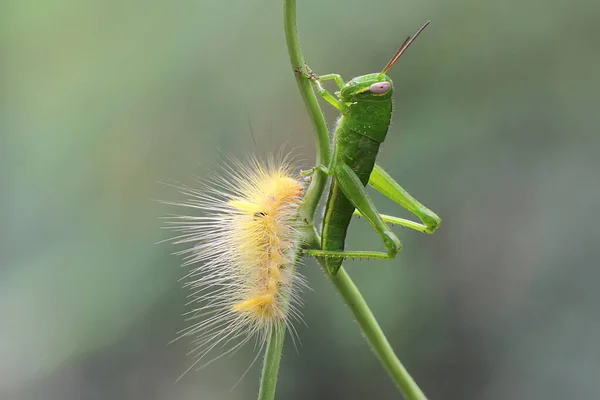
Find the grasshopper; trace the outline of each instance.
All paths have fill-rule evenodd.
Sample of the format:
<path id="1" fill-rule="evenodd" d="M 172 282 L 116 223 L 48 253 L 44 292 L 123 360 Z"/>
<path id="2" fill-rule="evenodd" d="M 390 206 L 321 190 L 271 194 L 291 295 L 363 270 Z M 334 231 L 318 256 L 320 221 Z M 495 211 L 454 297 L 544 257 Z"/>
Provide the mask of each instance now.
<path id="1" fill-rule="evenodd" d="M 318 169 L 332 178 L 321 231 L 321 249 L 306 250 L 306 255 L 324 258 L 327 268 L 332 275 L 336 274 L 345 258 L 393 259 L 402 248 L 402 244 L 386 223 L 401 225 L 425 233 L 433 233 L 439 226 L 442 219 L 415 199 L 375 162 L 381 144 L 385 139 L 391 119 L 393 84 L 387 73 L 429 23 L 429 20 L 412 36 L 407 38 L 380 73 L 363 75 L 346 82 L 339 74 L 316 75 L 308 68 L 295 71 L 311 81 L 320 96 L 342 113 L 334 132 L 332 156 L 329 165 L 319 165 L 302 173 L 308 175 Z M 347 230 L 353 215 L 363 217 L 382 238 L 387 252 L 367 251 L 344 251 Z M 372 200 L 364 189 L 368 184 L 418 217 L 421 223 L 386 215 L 379 214 Z M 335 96 L 323 88 L 321 81 L 333 80 L 339 88 Z"/>

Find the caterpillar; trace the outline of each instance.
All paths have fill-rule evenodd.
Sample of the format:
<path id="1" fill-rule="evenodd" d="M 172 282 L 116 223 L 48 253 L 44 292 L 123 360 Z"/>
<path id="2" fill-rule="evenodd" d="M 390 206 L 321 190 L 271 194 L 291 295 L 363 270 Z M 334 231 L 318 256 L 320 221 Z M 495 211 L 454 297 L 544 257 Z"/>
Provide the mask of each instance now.
<path id="1" fill-rule="evenodd" d="M 274 327 L 282 323 L 294 334 L 291 322 L 301 318 L 298 308 L 300 301 L 298 294 L 306 284 L 304 278 L 295 269 L 300 240 L 297 228 L 297 213 L 304 190 L 303 180 L 296 175 L 289 159 L 276 160 L 272 158 L 263 161 L 252 157 L 247 164 L 233 158 L 222 169 L 221 174 L 200 183 L 198 190 L 179 185 L 179 192 L 188 198 L 182 202 L 168 204 L 202 212 L 204 215 L 174 215 L 166 218 L 166 228 L 179 233 L 169 241 L 188 247 L 175 253 L 183 258 L 183 266 L 194 266 L 183 279 L 191 290 L 191 302 L 196 305 L 189 314 L 190 326 L 179 332 L 179 337 L 193 337 L 193 353 L 197 359 L 188 371 L 215 349 L 226 349 L 203 366 L 227 354 L 233 352 L 254 338 L 262 349 Z"/>

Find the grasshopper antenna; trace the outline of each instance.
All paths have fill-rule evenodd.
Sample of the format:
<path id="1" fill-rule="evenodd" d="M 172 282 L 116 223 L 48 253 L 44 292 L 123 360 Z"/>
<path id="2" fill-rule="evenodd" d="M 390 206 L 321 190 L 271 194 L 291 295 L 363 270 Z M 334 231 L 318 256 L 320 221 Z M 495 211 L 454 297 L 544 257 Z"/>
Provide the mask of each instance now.
<path id="1" fill-rule="evenodd" d="M 428 20 L 412 37 L 409 36 L 400 47 L 396 52 L 382 71 L 384 74 L 390 70 L 396 63 L 402 55 L 414 41 L 419 35 L 430 23 Z"/>

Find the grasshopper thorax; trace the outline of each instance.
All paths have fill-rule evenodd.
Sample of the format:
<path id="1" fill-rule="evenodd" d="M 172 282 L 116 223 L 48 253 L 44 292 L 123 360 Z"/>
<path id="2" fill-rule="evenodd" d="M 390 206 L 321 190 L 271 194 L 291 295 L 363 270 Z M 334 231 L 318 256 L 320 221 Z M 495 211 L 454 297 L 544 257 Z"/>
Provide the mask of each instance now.
<path id="1" fill-rule="evenodd" d="M 371 101 L 376 101 L 387 100 L 391 98 L 393 90 L 393 82 L 385 73 L 374 73 L 357 77 L 347 82 L 345 87 L 341 90 L 340 95 L 341 101 L 349 103 Z"/>

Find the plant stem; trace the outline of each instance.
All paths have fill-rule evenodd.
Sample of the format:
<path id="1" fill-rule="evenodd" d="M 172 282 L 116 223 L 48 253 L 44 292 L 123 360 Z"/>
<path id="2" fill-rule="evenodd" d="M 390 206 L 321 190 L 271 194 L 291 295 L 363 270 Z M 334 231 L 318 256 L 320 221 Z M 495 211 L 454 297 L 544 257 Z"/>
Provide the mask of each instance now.
<path id="1" fill-rule="evenodd" d="M 318 261 L 329 278 L 354 316 L 368 343 L 390 375 L 392 379 L 406 400 L 427 400 L 425 395 L 413 379 L 395 354 L 390 344 L 362 295 L 352 280 L 343 267 L 340 267 L 337 274 L 334 276 L 329 273 L 322 258 L 317 258 Z M 317 248 L 320 242 L 319 236 L 314 230 L 308 241 L 309 248 Z"/>
<path id="2" fill-rule="evenodd" d="M 316 165 L 328 165 L 330 156 L 329 137 L 325 120 L 316 96 L 308 79 L 298 74 L 297 71 L 302 71 L 307 72 L 304 59 L 299 41 L 298 32 L 296 21 L 296 0 L 284 0 L 284 28 L 287 46 L 292 68 L 295 74 L 297 84 L 310 118 L 316 137 L 317 144 L 316 151 Z M 305 195 L 303 204 L 299 210 L 300 218 L 306 220 L 308 226 L 312 226 L 314 221 L 314 216 L 323 192 L 328 177 L 321 171 L 317 170 L 314 174 Z"/>
<path id="3" fill-rule="evenodd" d="M 346 304 L 353 314 L 368 342 L 382 363 L 389 373 L 406 400 L 426 400 L 427 398 L 399 360 L 395 354 L 391 346 L 372 313 L 363 297 L 342 266 L 335 276 L 328 274 L 331 281 L 333 283 Z"/>
<path id="4" fill-rule="evenodd" d="M 270 400 L 274 399 L 276 388 L 278 373 L 282 352 L 285 336 L 285 324 L 282 323 L 274 326 L 267 344 L 261 378 L 258 400 Z"/>
<path id="5" fill-rule="evenodd" d="M 355 317 L 368 342 L 400 390 L 407 400 L 426 400 L 425 396 L 396 356 L 392 348 L 360 292 L 344 269 L 340 268 L 336 276 L 331 276 L 322 259 L 318 259 L 320 264 Z M 310 82 L 296 71 L 306 71 L 304 59 L 299 42 L 296 21 L 296 0 L 284 0 L 284 27 L 289 55 L 299 89 L 313 126 L 317 143 L 316 165 L 328 165 L 330 157 L 329 137 L 324 117 Z M 274 397 L 278 371 L 285 334 L 285 324 L 275 328 L 270 338 L 266 351 L 258 400 L 272 400 Z M 327 177 L 322 171 L 316 170 L 305 195 L 303 204 L 299 210 L 299 215 L 306 223 L 304 234 L 305 245 L 311 248 L 320 248 L 320 238 L 314 226 L 314 216 L 327 181 Z"/>
<path id="6" fill-rule="evenodd" d="M 298 87 L 308 112 L 316 137 L 317 144 L 316 153 L 316 166 L 321 164 L 328 165 L 330 154 L 328 132 L 324 117 L 315 94 L 309 81 L 296 73 L 296 79 Z M 274 399 L 280 362 L 285 336 L 285 325 L 281 324 L 273 328 L 266 348 L 258 400 L 270 400 Z M 284 28 L 287 46 L 293 71 L 305 70 L 305 64 L 298 37 L 296 21 L 296 0 L 284 0 Z M 299 216 L 305 223 L 305 228 L 310 235 L 314 230 L 314 216 L 327 181 L 327 177 L 322 171 L 316 171 L 305 194 L 303 203 L 298 210 Z"/>

